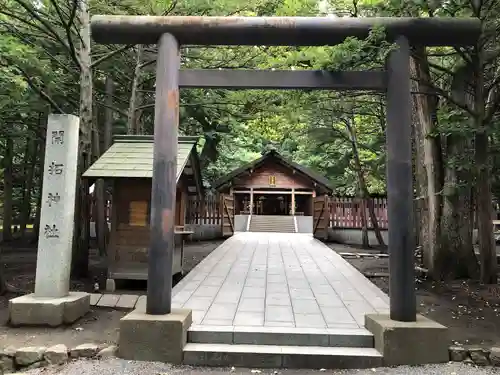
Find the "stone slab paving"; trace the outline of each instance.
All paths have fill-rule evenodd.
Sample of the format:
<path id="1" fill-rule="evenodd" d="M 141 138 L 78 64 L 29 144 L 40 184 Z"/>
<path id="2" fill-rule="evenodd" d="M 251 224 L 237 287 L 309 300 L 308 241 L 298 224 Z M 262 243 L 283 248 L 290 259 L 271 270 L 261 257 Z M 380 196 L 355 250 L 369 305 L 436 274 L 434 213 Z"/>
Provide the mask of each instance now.
<path id="1" fill-rule="evenodd" d="M 173 290 L 173 307 L 183 307 L 193 309 L 193 326 L 222 327 L 246 327 L 311 328 L 330 328 L 347 329 L 364 327 L 364 314 L 376 312 L 388 312 L 390 299 L 385 294 L 338 254 L 308 234 L 257 233 L 237 233 L 216 249 L 188 274 Z M 91 306 L 131 309 L 145 306 L 146 296 L 106 294 L 91 294 Z"/>
<path id="2" fill-rule="evenodd" d="M 120 298 L 120 295 L 108 294 L 103 294 L 101 298 L 98 301 L 96 305 L 98 307 L 102 307 L 115 308 L 115 307 L 118 302 Z"/>
<path id="3" fill-rule="evenodd" d="M 215 250 L 187 275 L 173 290 L 173 307 L 183 307 L 193 309 L 193 324 L 204 326 L 232 326 L 322 328 L 364 328 L 364 314 L 378 312 L 387 312 L 389 308 L 389 297 L 339 255 L 308 234 L 256 233 L 236 233 Z"/>
<path id="4" fill-rule="evenodd" d="M 102 294 L 96 293 L 92 293 L 90 296 L 90 305 L 92 306 L 96 306 L 102 296 Z"/>
<path id="5" fill-rule="evenodd" d="M 90 296 L 90 306 L 105 307 L 119 309 L 132 309 L 141 307 L 145 309 L 146 295 L 119 294 L 109 294 L 92 293 Z"/>
<path id="6" fill-rule="evenodd" d="M 138 309 L 145 310 L 146 308 L 146 295 L 140 295 L 136 303 L 135 308 Z"/>
<path id="7" fill-rule="evenodd" d="M 117 302 L 115 307 L 119 309 L 132 309 L 135 307 L 139 297 L 138 295 L 122 294 L 124 295 L 120 295 L 118 302 Z"/>

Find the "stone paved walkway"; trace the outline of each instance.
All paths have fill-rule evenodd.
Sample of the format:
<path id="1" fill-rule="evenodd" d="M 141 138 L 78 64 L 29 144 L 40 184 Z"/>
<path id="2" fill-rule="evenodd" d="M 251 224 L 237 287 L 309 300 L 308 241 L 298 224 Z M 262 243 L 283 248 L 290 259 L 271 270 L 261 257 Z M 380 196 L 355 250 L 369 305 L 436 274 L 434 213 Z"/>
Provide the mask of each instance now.
<path id="1" fill-rule="evenodd" d="M 308 234 L 254 233 L 237 233 L 215 250 L 187 275 L 173 290 L 173 306 L 189 308 L 193 310 L 193 324 L 205 326 L 252 326 L 314 328 L 358 328 L 364 326 L 364 314 L 388 311 L 388 297 L 339 255 Z"/>

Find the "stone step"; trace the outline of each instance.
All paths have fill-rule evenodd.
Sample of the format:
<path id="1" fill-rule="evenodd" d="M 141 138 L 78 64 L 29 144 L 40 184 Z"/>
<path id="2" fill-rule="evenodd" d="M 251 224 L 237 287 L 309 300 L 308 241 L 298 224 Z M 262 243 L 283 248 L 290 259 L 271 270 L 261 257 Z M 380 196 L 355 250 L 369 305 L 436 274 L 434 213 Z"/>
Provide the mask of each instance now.
<path id="1" fill-rule="evenodd" d="M 292 221 L 291 223 L 287 222 L 281 223 L 263 222 L 251 222 L 251 225 L 259 225 L 263 226 L 272 225 L 289 226 L 294 226 L 294 224 Z"/>
<path id="2" fill-rule="evenodd" d="M 295 227 L 294 223 L 278 224 L 280 223 L 251 223 L 250 227 Z"/>
<path id="3" fill-rule="evenodd" d="M 266 222 L 261 221 L 257 222 L 252 221 L 251 224 L 256 225 L 294 225 L 293 222 Z"/>
<path id="4" fill-rule="evenodd" d="M 259 228 L 293 228 L 296 226 L 292 225 L 284 225 L 266 224 L 251 224 L 250 227 Z"/>
<path id="5" fill-rule="evenodd" d="M 249 232 L 272 233 L 295 233 L 295 230 L 290 229 L 288 230 L 280 228 L 278 229 L 254 229 L 250 228 Z"/>
<path id="6" fill-rule="evenodd" d="M 259 221 L 261 222 L 254 222 L 252 219 L 251 225 L 287 225 L 292 226 L 295 224 L 292 222 L 265 222 Z"/>
<path id="7" fill-rule="evenodd" d="M 249 230 L 249 232 L 260 233 L 295 233 L 295 231 L 289 230 Z"/>
<path id="8" fill-rule="evenodd" d="M 363 328 L 352 329 L 324 328 L 269 327 L 234 327 L 198 325 L 192 325 L 188 331 L 188 343 L 227 344 L 275 345 L 309 346 L 330 347 L 346 347 L 373 348 L 374 344 L 373 335 L 367 330 Z"/>
<path id="9" fill-rule="evenodd" d="M 296 225 L 293 223 L 255 223 L 250 223 L 251 226 L 258 226 L 256 225 L 263 227 L 271 226 L 272 227 L 276 226 L 283 227 L 292 227 Z"/>
<path id="10" fill-rule="evenodd" d="M 271 229 L 278 228 L 287 228 L 292 229 L 296 227 L 294 226 L 288 226 L 270 225 L 252 225 L 249 227 L 254 228 L 261 228 L 265 229 L 267 228 Z"/>
<path id="11" fill-rule="evenodd" d="M 265 227 L 269 226 L 274 227 L 274 226 L 285 227 L 294 227 L 294 225 L 293 223 L 289 224 L 289 223 L 284 224 L 268 223 L 251 223 L 251 226 L 260 226 Z"/>
<path id="12" fill-rule="evenodd" d="M 251 226 L 251 228 L 260 229 L 293 229 L 296 227 L 292 226 L 260 226 L 254 225 L 256 226 Z"/>
<path id="13" fill-rule="evenodd" d="M 226 344 L 211 344 L 189 343 L 184 348 L 184 364 L 188 365 L 197 366 L 230 367 L 228 366 L 259 368 L 297 368 L 320 369 L 367 368 L 382 366 L 382 356 L 379 352 L 372 348 L 296 346 Z"/>
<path id="14" fill-rule="evenodd" d="M 283 219 L 273 219 L 272 217 L 261 219 L 263 218 L 257 219 L 253 217 L 252 218 L 251 220 L 254 222 L 269 222 L 284 223 L 293 222 L 294 219 L 292 217 Z"/>
<path id="15" fill-rule="evenodd" d="M 280 222 L 293 221 L 294 218 L 291 216 L 252 216 L 252 220 L 257 221 L 269 221 Z"/>
<path id="16" fill-rule="evenodd" d="M 296 226 L 292 225 L 283 225 L 265 224 L 251 224 L 250 227 L 255 228 L 293 228 Z"/>
<path id="17" fill-rule="evenodd" d="M 291 233 L 295 233 L 295 225 L 293 216 L 260 216 L 252 216 L 250 223 L 249 230 L 251 232 L 260 232 Z"/>
<path id="18" fill-rule="evenodd" d="M 251 225 L 256 226 L 294 226 L 294 225 L 293 221 L 292 223 L 285 222 L 287 223 L 280 223 L 262 222 L 251 222 Z"/>

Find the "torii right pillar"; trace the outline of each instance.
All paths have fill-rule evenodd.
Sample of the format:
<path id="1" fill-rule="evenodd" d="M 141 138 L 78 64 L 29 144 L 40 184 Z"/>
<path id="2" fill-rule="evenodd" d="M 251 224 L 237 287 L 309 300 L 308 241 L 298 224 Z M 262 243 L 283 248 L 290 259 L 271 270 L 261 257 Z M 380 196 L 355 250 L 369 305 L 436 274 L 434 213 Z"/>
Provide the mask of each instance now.
<path id="1" fill-rule="evenodd" d="M 365 327 L 374 334 L 375 348 L 383 354 L 384 364 L 388 366 L 448 362 L 449 360 L 447 328 L 417 313 L 416 304 L 414 261 L 415 239 L 413 210 L 412 140 L 412 108 L 410 64 L 410 46 L 407 38 L 400 36 L 395 40 L 396 48 L 387 59 L 387 123 L 386 134 L 387 156 L 387 178 L 389 237 L 389 259 L 390 281 L 389 289 L 390 303 L 390 314 L 370 314 L 365 317 Z"/>

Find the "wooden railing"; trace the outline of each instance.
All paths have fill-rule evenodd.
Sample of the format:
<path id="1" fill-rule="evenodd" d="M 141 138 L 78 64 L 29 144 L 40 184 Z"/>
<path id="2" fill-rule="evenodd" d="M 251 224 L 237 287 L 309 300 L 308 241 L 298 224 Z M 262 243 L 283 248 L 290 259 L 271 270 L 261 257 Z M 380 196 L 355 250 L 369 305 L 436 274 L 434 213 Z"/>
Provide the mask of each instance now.
<path id="1" fill-rule="evenodd" d="M 330 197 L 328 207 L 330 214 L 330 218 L 329 227 L 335 228 L 352 229 L 358 229 L 362 228 L 362 200 L 358 198 L 342 197 Z M 186 222 L 190 224 L 220 224 L 220 217 L 221 213 L 220 198 L 217 196 L 211 196 L 201 200 L 196 197 L 191 197 L 187 202 Z M 368 205 L 372 203 L 380 230 L 388 228 L 387 213 L 387 198 L 371 198 L 365 202 L 365 210 L 368 229 L 374 228 L 369 214 Z"/>
<path id="2" fill-rule="evenodd" d="M 362 228 L 362 200 L 358 198 L 344 197 L 331 197 L 328 199 L 329 203 L 330 220 L 329 227 L 342 229 L 358 229 Z M 221 208 L 220 196 L 210 196 L 202 200 L 197 197 L 190 197 L 187 202 L 186 209 L 186 224 L 220 224 Z M 366 201 L 364 206 L 368 229 L 374 228 L 369 214 L 368 205 L 373 204 L 375 215 L 380 229 L 388 229 L 387 208 L 387 198 L 371 198 Z M 111 201 L 108 201 L 107 210 L 108 219 L 111 213 Z M 96 208 L 92 203 L 91 208 L 92 218 Z"/>
<path id="3" fill-rule="evenodd" d="M 387 198 L 371 198 L 363 203 L 362 199 L 356 198 L 332 197 L 330 200 L 330 227 L 334 228 L 357 229 L 362 228 L 363 218 L 363 208 L 364 210 L 368 229 L 373 228 L 373 224 L 370 218 L 368 205 L 372 203 L 379 228 L 384 229 L 388 229 L 387 208 Z"/>
<path id="4" fill-rule="evenodd" d="M 187 202 L 186 211 L 186 224 L 220 224 L 221 208 L 220 196 L 213 196 L 205 197 L 205 199 L 200 199 L 195 196 L 189 198 Z"/>

